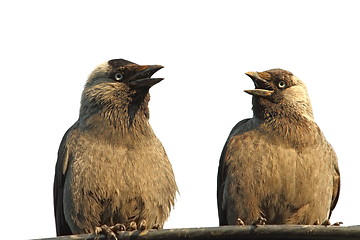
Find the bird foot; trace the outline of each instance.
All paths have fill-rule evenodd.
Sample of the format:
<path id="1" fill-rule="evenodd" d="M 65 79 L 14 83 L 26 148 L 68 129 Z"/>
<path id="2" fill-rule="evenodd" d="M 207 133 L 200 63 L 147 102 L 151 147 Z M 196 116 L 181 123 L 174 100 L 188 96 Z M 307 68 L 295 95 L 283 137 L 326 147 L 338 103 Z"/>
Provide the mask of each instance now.
<path id="1" fill-rule="evenodd" d="M 237 218 L 236 223 L 237 221 L 237 225 L 242 226 L 246 225 L 245 224 L 241 218 Z"/>
<path id="2" fill-rule="evenodd" d="M 259 216 L 261 217 L 257 217 L 259 218 L 257 219 L 251 223 L 251 224 L 255 226 L 260 225 L 265 225 L 267 221 L 267 219 L 263 217 Z"/>
<path id="3" fill-rule="evenodd" d="M 101 225 L 103 226 L 97 227 L 95 229 L 95 233 L 96 237 L 93 239 L 97 240 L 100 239 L 100 235 L 103 234 L 106 236 L 106 239 L 113 240 L 117 240 L 116 234 L 120 231 L 125 231 L 126 229 L 124 225 L 122 224 L 117 224 L 115 225 L 110 227 L 106 225 Z"/>
<path id="4" fill-rule="evenodd" d="M 133 231 L 137 230 L 137 226 L 136 222 L 132 221 L 131 223 L 130 221 L 129 227 L 126 229 L 129 231 Z"/>
<path id="5" fill-rule="evenodd" d="M 329 219 L 327 219 L 320 225 L 323 225 L 327 227 L 328 226 L 339 226 L 344 223 L 342 222 L 336 222 L 333 224 L 331 224 Z"/>
<path id="6" fill-rule="evenodd" d="M 340 221 L 341 222 L 336 222 L 330 226 L 339 226 L 344 223 Z"/>
<path id="7" fill-rule="evenodd" d="M 160 229 L 160 225 L 158 224 L 154 225 L 151 229 L 158 230 Z"/>
<path id="8" fill-rule="evenodd" d="M 139 228 L 137 228 L 141 231 L 145 230 L 146 228 L 146 224 L 147 224 L 146 220 L 142 220 L 140 223 Z"/>
<path id="9" fill-rule="evenodd" d="M 340 225 L 344 223 L 342 222 L 336 222 L 333 224 L 330 223 L 329 219 L 324 220 L 321 224 L 321 225 L 326 226 L 326 227 L 331 225 L 332 226 L 340 226 Z M 320 225 L 320 221 L 319 219 L 315 219 L 317 220 L 312 224 L 315 225 Z"/>
<path id="10" fill-rule="evenodd" d="M 324 220 L 321 224 L 321 225 L 326 226 L 332 225 L 331 224 L 329 220 L 329 219 Z"/>
<path id="11" fill-rule="evenodd" d="M 143 219 L 138 226 L 137 223 L 133 221 L 131 222 L 130 223 L 128 228 L 126 229 L 129 231 L 133 231 L 138 230 L 142 231 L 146 229 L 147 221 Z"/>
<path id="12" fill-rule="evenodd" d="M 314 225 L 320 225 L 320 220 L 318 219 L 316 219 L 313 224 Z"/>
<path id="13" fill-rule="evenodd" d="M 339 226 L 344 223 L 340 221 L 341 222 L 335 222 L 334 224 L 330 224 L 332 223 L 328 220 L 330 219 L 326 219 L 322 224 L 322 225 L 327 226 Z"/>

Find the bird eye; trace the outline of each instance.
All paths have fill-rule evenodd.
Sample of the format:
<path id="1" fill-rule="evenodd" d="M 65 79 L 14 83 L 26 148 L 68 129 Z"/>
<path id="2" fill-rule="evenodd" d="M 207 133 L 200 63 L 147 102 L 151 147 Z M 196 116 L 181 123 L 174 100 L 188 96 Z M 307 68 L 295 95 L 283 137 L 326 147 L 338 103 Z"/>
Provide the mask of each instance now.
<path id="1" fill-rule="evenodd" d="M 123 77 L 123 75 L 122 74 L 118 72 L 118 73 L 115 74 L 115 80 L 120 81 Z"/>
<path id="2" fill-rule="evenodd" d="M 282 80 L 283 81 L 279 81 L 278 86 L 278 87 L 282 89 L 286 87 L 286 82 Z"/>

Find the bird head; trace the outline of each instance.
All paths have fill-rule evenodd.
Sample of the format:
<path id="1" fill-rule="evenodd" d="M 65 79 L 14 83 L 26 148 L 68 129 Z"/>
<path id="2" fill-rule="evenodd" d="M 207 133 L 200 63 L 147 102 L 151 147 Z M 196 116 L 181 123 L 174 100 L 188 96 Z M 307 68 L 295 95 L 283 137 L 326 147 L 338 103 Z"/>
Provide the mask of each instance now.
<path id="1" fill-rule="evenodd" d="M 129 124 L 130 126 L 139 111 L 147 118 L 149 117 L 148 102 L 150 100 L 149 89 L 154 85 L 163 80 L 163 78 L 152 78 L 152 75 L 164 66 L 158 65 L 139 65 L 123 59 L 113 59 L 99 65 L 89 76 L 84 89 L 82 97 L 80 115 L 86 116 L 90 116 L 102 111 L 117 111 L 117 114 L 113 114 L 110 116 L 121 116 L 129 119 Z"/>
<path id="2" fill-rule="evenodd" d="M 121 105 L 126 104 L 141 104 L 144 99 L 148 96 L 148 92 L 151 87 L 164 79 L 162 78 L 152 78 L 152 75 L 164 66 L 158 65 L 139 65 L 123 59 L 113 59 L 98 66 L 89 76 L 84 89 L 83 96 L 85 98 L 91 99 L 99 103 L 108 103 Z"/>
<path id="3" fill-rule="evenodd" d="M 152 75 L 164 66 L 158 65 L 139 65 L 129 61 L 122 59 L 114 59 L 98 66 L 90 75 L 88 79 L 87 85 L 94 85 L 100 83 L 106 82 L 113 83 L 118 83 L 121 85 L 125 85 L 132 89 L 148 89 L 157 83 L 163 80 L 163 78 L 151 78 Z"/>
<path id="4" fill-rule="evenodd" d="M 288 71 L 280 69 L 272 69 L 262 72 L 247 72 L 246 75 L 250 77 L 254 83 L 256 89 L 250 90 L 245 90 L 245 92 L 253 96 L 253 110 L 258 112 L 261 115 L 267 114 L 272 116 L 277 115 L 286 115 L 299 114 L 311 119 L 313 118 L 312 109 L 306 86 L 301 80 Z"/>

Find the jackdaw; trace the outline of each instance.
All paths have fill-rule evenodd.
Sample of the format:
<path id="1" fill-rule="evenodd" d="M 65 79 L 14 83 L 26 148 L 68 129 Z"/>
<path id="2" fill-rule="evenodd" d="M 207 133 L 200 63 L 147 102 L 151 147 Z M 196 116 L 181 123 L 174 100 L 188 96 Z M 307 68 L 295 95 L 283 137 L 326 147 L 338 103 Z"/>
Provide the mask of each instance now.
<path id="1" fill-rule="evenodd" d="M 221 155 L 218 171 L 217 188 L 219 225 L 257 224 L 265 221 L 269 224 L 311 224 L 329 219 L 339 197 L 340 177 L 336 155 L 332 147 L 327 141 L 314 119 L 311 105 L 305 84 L 291 73 L 281 69 L 274 69 L 262 72 L 250 72 L 246 73 L 253 81 L 255 85 L 255 90 L 244 90 L 252 95 L 253 111 L 253 117 L 241 121 L 234 126 L 226 142 Z"/>
<path id="2" fill-rule="evenodd" d="M 82 94 L 79 118 L 66 132 L 60 144 L 56 166 L 53 192 L 54 196 L 54 207 L 57 235 L 67 235 L 93 232 L 96 227 L 96 232 L 113 230 L 110 226 L 117 226 L 117 230 L 162 228 L 174 203 L 177 187 L 172 168 L 162 144 L 155 135 L 149 123 L 149 114 L 148 103 L 150 99 L 149 90 L 152 86 L 163 80 L 162 78 L 150 78 L 153 74 L 163 67 L 159 65 L 139 65 L 123 59 L 114 59 L 98 66 L 89 76 Z M 109 233 L 114 238 L 113 231 Z"/>

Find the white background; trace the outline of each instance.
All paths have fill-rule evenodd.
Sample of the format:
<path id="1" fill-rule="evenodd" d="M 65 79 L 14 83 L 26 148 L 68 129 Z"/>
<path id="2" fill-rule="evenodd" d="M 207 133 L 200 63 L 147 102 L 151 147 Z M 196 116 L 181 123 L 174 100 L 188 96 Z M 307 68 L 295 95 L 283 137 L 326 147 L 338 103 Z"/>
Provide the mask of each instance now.
<path id="1" fill-rule="evenodd" d="M 216 181 L 218 162 L 223 145 L 232 127 L 240 120 L 252 116 L 250 96 L 242 91 L 254 88 L 252 81 L 244 73 L 248 71 L 261 71 L 273 68 L 282 68 L 292 72 L 307 84 L 314 109 L 315 119 L 338 154 L 342 180 L 340 199 L 332 217 L 332 221 L 342 221 L 347 225 L 359 225 L 359 133 L 359 66 L 360 44 L 359 29 L 360 18 L 358 2 L 352 1 L 154 1 L 25 1 L 1 1 L 0 6 L 0 82 L 0 122 L 1 153 L 0 196 L 1 238 L 24 239 L 55 236 L 52 201 L 52 185 L 58 146 L 65 131 L 77 120 L 81 91 L 89 73 L 99 64 L 113 58 L 123 58 L 139 64 L 160 64 L 166 66 L 155 75 L 166 79 L 151 89 L 151 124 L 165 147 L 173 166 L 180 191 L 175 207 L 165 227 L 171 228 L 217 226 Z"/>

